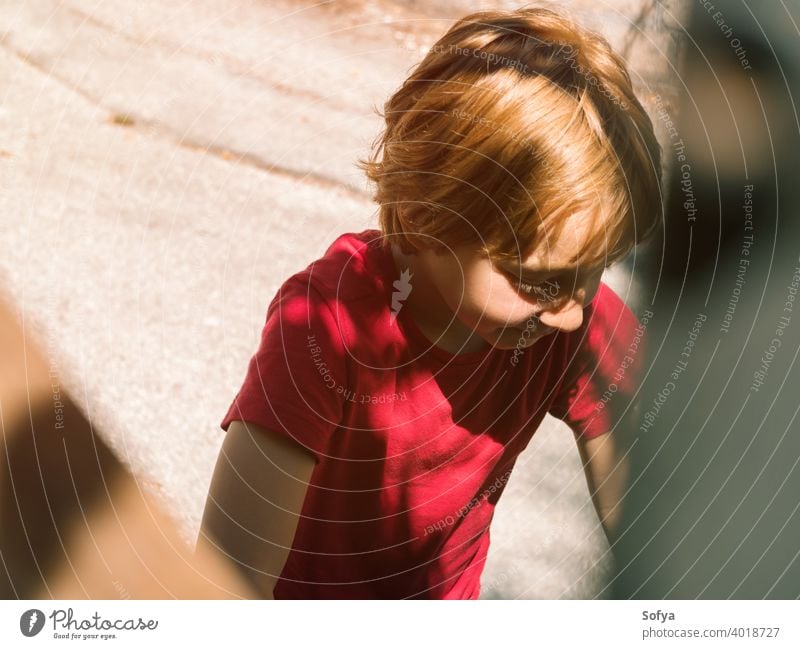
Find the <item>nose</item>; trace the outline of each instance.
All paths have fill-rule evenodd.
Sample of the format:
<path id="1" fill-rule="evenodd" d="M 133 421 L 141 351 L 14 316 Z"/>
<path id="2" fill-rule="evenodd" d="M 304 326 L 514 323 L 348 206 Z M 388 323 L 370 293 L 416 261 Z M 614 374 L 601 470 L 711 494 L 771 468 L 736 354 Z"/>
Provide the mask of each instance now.
<path id="1" fill-rule="evenodd" d="M 583 310 L 582 301 L 570 297 L 570 299 L 557 307 L 544 310 L 538 314 L 539 321 L 546 326 L 563 331 L 568 333 L 576 330 L 581 326 L 583 319 Z"/>

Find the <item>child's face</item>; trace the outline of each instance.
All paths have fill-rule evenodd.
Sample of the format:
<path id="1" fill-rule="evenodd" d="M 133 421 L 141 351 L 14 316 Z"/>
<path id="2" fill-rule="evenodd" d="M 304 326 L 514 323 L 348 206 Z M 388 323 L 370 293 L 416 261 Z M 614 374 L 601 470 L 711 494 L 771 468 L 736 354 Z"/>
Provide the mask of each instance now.
<path id="1" fill-rule="evenodd" d="M 496 348 L 511 349 L 520 346 L 527 347 L 543 337 L 557 331 L 572 332 L 582 325 L 584 307 L 594 298 L 604 267 L 575 267 L 570 260 L 584 230 L 567 226 L 559 239 L 539 246 L 520 264 L 513 262 L 494 262 L 471 246 L 452 248 L 452 252 L 437 255 L 430 251 L 421 252 L 419 261 L 447 307 L 465 325 Z"/>

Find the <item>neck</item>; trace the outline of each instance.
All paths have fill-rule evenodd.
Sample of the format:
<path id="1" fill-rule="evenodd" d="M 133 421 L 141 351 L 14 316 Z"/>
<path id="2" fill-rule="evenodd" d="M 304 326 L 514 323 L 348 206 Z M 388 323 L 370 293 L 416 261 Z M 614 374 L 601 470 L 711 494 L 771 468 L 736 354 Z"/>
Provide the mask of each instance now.
<path id="1" fill-rule="evenodd" d="M 396 245 L 392 245 L 392 253 L 398 278 L 407 268 L 411 274 L 410 282 L 411 290 L 401 308 L 407 309 L 408 313 L 422 333 L 433 343 L 451 353 L 468 353 L 484 349 L 489 344 L 463 324 L 444 301 L 436 286 L 431 281 L 431 272 L 426 267 L 422 258 L 417 254 L 405 254 Z"/>

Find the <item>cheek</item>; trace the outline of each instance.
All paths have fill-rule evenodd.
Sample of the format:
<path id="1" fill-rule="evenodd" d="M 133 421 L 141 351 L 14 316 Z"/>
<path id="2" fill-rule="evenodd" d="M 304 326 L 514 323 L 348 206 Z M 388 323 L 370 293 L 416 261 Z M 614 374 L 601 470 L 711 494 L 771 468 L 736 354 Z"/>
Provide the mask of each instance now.
<path id="1" fill-rule="evenodd" d="M 504 277 L 488 278 L 483 275 L 475 277 L 468 277 L 462 299 L 460 286 L 450 295 L 450 307 L 464 323 L 472 327 L 487 330 L 519 325 L 529 318 L 535 310 L 535 305 L 521 296 Z M 458 303 L 461 297 L 462 303 Z"/>

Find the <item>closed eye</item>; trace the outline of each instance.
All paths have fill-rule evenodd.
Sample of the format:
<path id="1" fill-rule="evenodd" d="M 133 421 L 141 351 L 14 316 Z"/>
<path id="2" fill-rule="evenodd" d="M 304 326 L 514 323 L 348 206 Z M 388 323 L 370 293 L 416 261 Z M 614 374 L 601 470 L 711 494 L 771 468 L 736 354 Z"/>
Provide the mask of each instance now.
<path id="1" fill-rule="evenodd" d="M 517 289 L 522 292 L 531 295 L 535 293 L 537 285 L 530 284 L 522 281 L 517 281 Z"/>
<path id="2" fill-rule="evenodd" d="M 560 290 L 558 282 L 554 281 L 554 278 L 547 278 L 535 283 L 531 283 L 523 281 L 516 275 L 508 271 L 503 271 L 515 288 L 521 293 L 527 296 L 534 296 L 540 299 L 547 299 L 551 300 L 555 299 Z"/>

